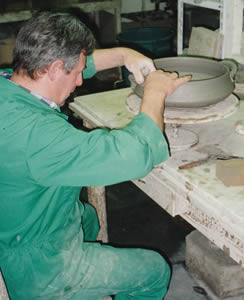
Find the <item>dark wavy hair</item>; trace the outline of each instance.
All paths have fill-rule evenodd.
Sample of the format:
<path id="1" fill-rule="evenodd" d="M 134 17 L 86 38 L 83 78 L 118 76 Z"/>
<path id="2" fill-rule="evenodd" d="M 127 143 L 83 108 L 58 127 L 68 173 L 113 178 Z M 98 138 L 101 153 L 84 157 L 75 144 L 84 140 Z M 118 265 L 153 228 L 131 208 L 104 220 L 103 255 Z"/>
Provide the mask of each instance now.
<path id="1" fill-rule="evenodd" d="M 34 73 L 45 68 L 58 59 L 62 60 L 64 63 L 64 69 L 69 73 L 77 63 L 82 50 L 87 55 L 91 54 L 95 46 L 95 40 L 93 35 L 86 25 L 77 17 L 69 13 L 38 12 L 30 20 L 26 22 L 19 32 L 16 40 L 16 44 L 13 53 L 13 70 L 18 73 L 21 70 L 26 70 L 29 76 L 34 79 Z"/>

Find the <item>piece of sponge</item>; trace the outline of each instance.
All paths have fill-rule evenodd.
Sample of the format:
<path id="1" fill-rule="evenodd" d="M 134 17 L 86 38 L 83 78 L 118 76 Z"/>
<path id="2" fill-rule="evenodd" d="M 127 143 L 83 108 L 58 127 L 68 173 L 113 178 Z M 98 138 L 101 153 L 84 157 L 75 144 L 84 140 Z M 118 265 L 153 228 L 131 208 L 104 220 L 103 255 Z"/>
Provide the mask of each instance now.
<path id="1" fill-rule="evenodd" d="M 229 160 L 220 160 L 216 161 L 216 174 L 217 178 L 221 180 L 224 184 L 226 186 L 235 186 L 244 185 L 244 159 L 231 159 Z"/>

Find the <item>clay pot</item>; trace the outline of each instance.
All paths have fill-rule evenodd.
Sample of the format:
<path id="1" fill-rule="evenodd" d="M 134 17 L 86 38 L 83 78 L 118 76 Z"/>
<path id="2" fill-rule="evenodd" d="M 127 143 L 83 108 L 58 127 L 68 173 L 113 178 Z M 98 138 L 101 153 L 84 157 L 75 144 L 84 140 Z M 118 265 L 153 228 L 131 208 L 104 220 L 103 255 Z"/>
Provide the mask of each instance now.
<path id="1" fill-rule="evenodd" d="M 233 91 L 235 87 L 233 79 L 238 69 L 238 64 L 231 60 L 225 60 L 219 61 L 207 58 L 184 56 L 177 57 L 167 57 L 154 60 L 155 65 L 157 69 L 161 69 L 172 72 L 174 71 L 178 72 L 180 76 L 188 74 L 192 74 L 192 80 L 179 87 L 173 94 L 167 97 L 165 104 L 167 106 L 184 108 L 197 107 L 195 108 L 203 107 L 218 103 L 230 95 Z M 141 97 L 143 96 L 143 92 L 144 86 L 136 83 L 133 75 L 129 75 L 129 79 L 134 93 Z"/>

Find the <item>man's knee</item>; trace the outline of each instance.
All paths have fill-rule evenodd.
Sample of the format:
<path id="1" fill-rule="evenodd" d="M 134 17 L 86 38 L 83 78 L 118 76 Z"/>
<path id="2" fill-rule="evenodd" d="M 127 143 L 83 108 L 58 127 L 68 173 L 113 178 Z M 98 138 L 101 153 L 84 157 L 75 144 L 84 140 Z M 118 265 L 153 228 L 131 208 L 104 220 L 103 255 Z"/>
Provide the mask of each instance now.
<path id="1" fill-rule="evenodd" d="M 151 252 L 150 255 L 151 255 L 150 259 L 152 267 L 154 280 L 154 284 L 152 285 L 156 285 L 159 287 L 163 289 L 167 290 L 171 275 L 171 269 L 168 263 L 164 257 L 157 252 L 155 251 L 149 251 Z"/>
<path id="2" fill-rule="evenodd" d="M 165 270 L 166 272 L 170 272 L 170 268 L 168 263 L 164 257 L 162 255 L 155 251 L 153 251 L 154 259 L 155 262 L 154 262 L 157 266 L 159 270 Z"/>

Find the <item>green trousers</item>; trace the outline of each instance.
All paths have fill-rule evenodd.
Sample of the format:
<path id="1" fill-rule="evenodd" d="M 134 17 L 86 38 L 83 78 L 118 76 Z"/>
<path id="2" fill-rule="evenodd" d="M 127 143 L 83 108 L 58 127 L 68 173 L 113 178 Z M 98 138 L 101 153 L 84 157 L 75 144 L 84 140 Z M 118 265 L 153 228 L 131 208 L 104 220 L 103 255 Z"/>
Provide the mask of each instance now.
<path id="1" fill-rule="evenodd" d="M 92 272 L 87 277 L 81 288 L 77 292 L 70 300 L 93 300 L 102 298 L 103 296 L 114 295 L 114 300 L 150 300 L 162 300 L 167 291 L 170 275 L 170 270 L 169 266 L 163 257 L 158 253 L 152 250 L 123 248 L 116 248 L 98 243 L 93 242 L 96 238 L 99 228 L 95 210 L 89 205 L 85 205 L 85 211 L 82 224 L 86 241 L 84 244 L 85 250 L 89 264 L 93 266 Z"/>
<path id="2" fill-rule="evenodd" d="M 7 256 L 0 263 L 7 285 L 12 300 L 96 300 L 109 295 L 113 295 L 115 300 L 162 300 L 167 291 L 170 275 L 170 268 L 162 256 L 158 253 L 154 251 L 142 249 L 136 249 L 116 248 L 96 242 L 96 238 L 99 230 L 99 224 L 95 209 L 86 203 L 81 223 L 83 229 L 83 233 L 76 234 L 72 240 L 65 244 L 62 243 L 63 247 L 59 248 L 59 240 L 46 241 L 40 245 L 33 244 L 9 250 Z"/>

